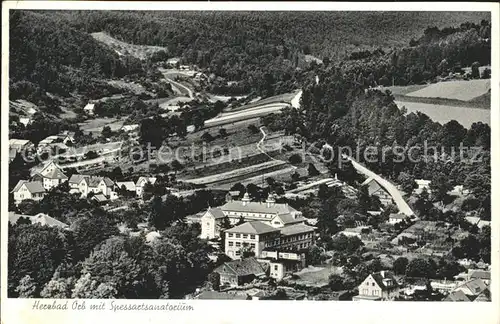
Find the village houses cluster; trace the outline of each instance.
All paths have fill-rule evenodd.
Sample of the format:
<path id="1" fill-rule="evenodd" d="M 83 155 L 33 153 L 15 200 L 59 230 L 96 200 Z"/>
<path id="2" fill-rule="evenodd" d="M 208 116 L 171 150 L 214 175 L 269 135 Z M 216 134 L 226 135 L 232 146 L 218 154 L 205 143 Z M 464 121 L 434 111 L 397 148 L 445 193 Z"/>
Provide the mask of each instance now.
<path id="1" fill-rule="evenodd" d="M 78 174 L 74 174 L 68 177 L 60 166 L 52 161 L 35 167 L 31 171 L 31 178 L 19 181 L 12 191 L 14 201 L 17 206 L 23 201 L 30 199 L 36 201 L 42 200 L 49 191 L 63 183 L 68 182 L 70 193 L 77 193 L 83 198 L 89 197 L 99 203 L 103 203 L 118 199 L 118 190 L 123 189 L 134 192 L 138 197 L 142 197 L 144 186 L 148 183 L 154 184 L 157 179 L 153 177 L 147 178 L 143 177 L 139 177 L 137 182 L 127 182 L 123 183 L 114 181 L 108 177 L 104 177 Z"/>

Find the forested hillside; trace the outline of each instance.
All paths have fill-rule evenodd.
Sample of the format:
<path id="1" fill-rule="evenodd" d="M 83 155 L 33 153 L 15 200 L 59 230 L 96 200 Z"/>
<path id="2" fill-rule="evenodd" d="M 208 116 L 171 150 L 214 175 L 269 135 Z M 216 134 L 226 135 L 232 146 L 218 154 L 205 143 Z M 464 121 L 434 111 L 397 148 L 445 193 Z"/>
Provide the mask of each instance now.
<path id="1" fill-rule="evenodd" d="M 381 49 L 388 52 L 395 47 L 399 48 L 408 46 L 409 42 L 420 37 L 425 28 L 434 26 L 438 28 L 458 26 L 466 21 L 478 22 L 489 17 L 488 13 L 475 12 L 463 13 L 422 12 L 417 13 L 369 12 L 364 13 L 342 12 L 146 12 L 83 11 L 79 12 L 43 12 L 54 21 L 64 21 L 78 30 L 90 33 L 103 31 L 122 41 L 134 44 L 165 46 L 169 57 L 180 57 L 183 62 L 196 65 L 228 81 L 238 81 L 228 88 L 221 85 L 213 85 L 212 91 L 225 90 L 234 95 L 254 91 L 265 97 L 289 91 L 300 86 L 301 76 L 296 72 L 296 67 L 304 67 L 305 55 L 313 55 L 324 61 L 325 65 L 345 59 L 354 51 Z M 405 58 L 401 58 L 402 65 L 405 69 Z M 379 80 L 385 73 L 379 73 Z M 402 53 L 397 57 L 406 57 Z"/>
<path id="2" fill-rule="evenodd" d="M 98 88 L 102 92 L 107 86 L 103 83 L 98 83 L 99 79 L 143 72 L 140 63 L 132 59 L 120 60 L 117 54 L 103 46 L 86 33 L 73 28 L 61 19 L 56 20 L 50 16 L 34 12 L 24 11 L 12 11 L 10 17 L 10 64 L 9 71 L 11 95 L 11 99 L 24 98 L 43 106 L 49 104 L 50 100 L 46 97 L 45 92 L 66 96 L 75 91 L 86 93 L 94 91 Z"/>
<path id="3" fill-rule="evenodd" d="M 392 84 L 399 85 L 418 84 L 422 82 L 435 81 L 436 76 L 445 76 L 450 73 L 461 72 L 462 68 L 474 65 L 488 65 L 492 62 L 490 57 L 491 47 L 491 23 L 483 19 L 480 24 L 470 23 L 463 23 L 456 27 L 448 27 L 441 29 L 434 27 L 426 28 L 421 37 L 416 40 L 412 39 L 406 47 L 391 49 L 387 53 L 380 49 L 373 51 L 364 50 L 351 53 L 349 60 L 341 62 L 339 66 L 347 73 L 356 74 L 352 78 L 358 78 L 358 82 L 371 86 L 382 85 L 386 86 Z"/>

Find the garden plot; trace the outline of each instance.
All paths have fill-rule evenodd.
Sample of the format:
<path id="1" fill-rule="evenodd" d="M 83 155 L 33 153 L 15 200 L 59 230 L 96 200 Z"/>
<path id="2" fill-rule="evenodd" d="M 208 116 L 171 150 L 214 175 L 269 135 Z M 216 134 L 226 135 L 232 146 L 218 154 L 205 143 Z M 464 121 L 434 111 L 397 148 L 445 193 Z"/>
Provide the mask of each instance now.
<path id="1" fill-rule="evenodd" d="M 456 81 L 439 82 L 439 83 L 432 84 L 422 89 L 412 92 L 406 94 L 406 96 L 428 98 L 442 98 L 459 100 L 463 101 L 467 101 L 485 94 L 491 89 L 491 84 L 489 78 L 484 80 Z"/>

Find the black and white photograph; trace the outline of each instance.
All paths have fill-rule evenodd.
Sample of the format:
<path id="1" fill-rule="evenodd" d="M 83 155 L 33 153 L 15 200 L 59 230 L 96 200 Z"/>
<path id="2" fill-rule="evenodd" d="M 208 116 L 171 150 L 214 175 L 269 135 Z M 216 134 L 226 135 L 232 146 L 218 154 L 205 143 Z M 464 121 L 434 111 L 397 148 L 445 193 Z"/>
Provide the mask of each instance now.
<path id="1" fill-rule="evenodd" d="M 143 310 L 126 304 L 126 300 L 182 300 L 178 310 L 190 310 L 190 300 L 239 300 L 251 304 L 257 301 L 310 301 L 353 301 L 360 310 L 368 302 L 445 302 L 488 303 L 498 299 L 492 265 L 498 249 L 492 250 L 492 157 L 498 148 L 491 134 L 498 103 L 492 101 L 492 73 L 498 66 L 492 59 L 492 11 L 387 11 L 324 10 L 288 11 L 285 5 L 276 10 L 156 10 L 154 4 L 140 10 L 8 9 L 8 77 L 1 96 L 8 90 L 8 107 L 2 104 L 2 169 L 7 169 L 2 190 L 2 241 L 6 242 L 2 292 L 10 299 L 32 299 L 29 310 L 71 309 L 93 300 L 121 300 L 123 309 Z"/>

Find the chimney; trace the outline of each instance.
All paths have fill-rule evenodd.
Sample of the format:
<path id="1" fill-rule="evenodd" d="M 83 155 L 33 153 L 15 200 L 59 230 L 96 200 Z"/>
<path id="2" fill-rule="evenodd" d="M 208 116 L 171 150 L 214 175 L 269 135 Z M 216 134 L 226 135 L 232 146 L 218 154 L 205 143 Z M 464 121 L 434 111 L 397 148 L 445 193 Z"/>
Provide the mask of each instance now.
<path id="1" fill-rule="evenodd" d="M 385 272 L 383 269 L 380 273 L 383 278 L 385 278 Z"/>

